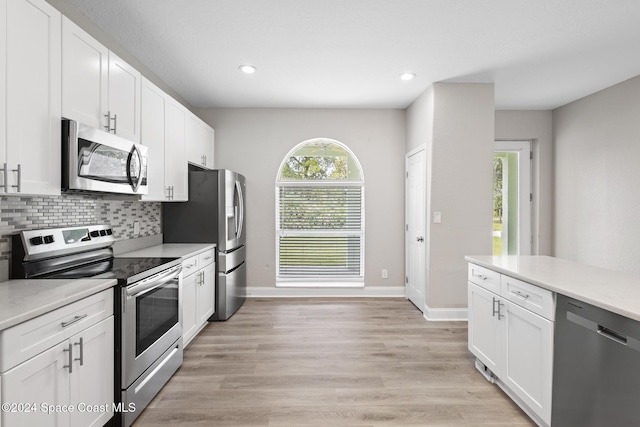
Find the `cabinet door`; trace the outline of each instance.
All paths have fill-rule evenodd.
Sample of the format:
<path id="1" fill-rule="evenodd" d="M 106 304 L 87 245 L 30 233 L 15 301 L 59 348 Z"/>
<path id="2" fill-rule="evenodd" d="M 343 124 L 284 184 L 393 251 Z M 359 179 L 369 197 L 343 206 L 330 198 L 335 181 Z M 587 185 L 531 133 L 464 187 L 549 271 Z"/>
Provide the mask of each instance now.
<path id="1" fill-rule="evenodd" d="M 142 200 L 147 201 L 163 201 L 167 200 L 168 194 L 165 187 L 165 124 L 166 94 L 150 82 L 143 78 L 141 92 L 141 143 L 148 147 L 148 194 L 142 196 Z"/>
<path id="2" fill-rule="evenodd" d="M 182 301 L 182 318 L 183 338 L 183 342 L 185 346 L 191 341 L 197 331 L 196 312 L 197 283 L 200 276 L 198 272 L 195 273 L 183 278 Z"/>
<path id="3" fill-rule="evenodd" d="M 61 13 L 43 0 L 16 0 L 7 2 L 6 27 L 6 100 L 6 127 L 6 159 L 8 171 L 8 193 L 60 195 L 61 155 L 60 141 L 61 91 L 60 85 L 61 73 Z"/>
<path id="4" fill-rule="evenodd" d="M 204 131 L 204 145 L 205 167 L 209 169 L 214 169 L 214 155 L 215 137 L 215 133 L 214 129 L 206 125 L 205 124 Z"/>
<path id="5" fill-rule="evenodd" d="M 501 343 L 503 331 L 504 318 L 500 319 L 498 314 L 494 313 L 494 310 L 500 302 L 500 298 L 496 295 L 468 281 L 468 342 L 469 350 L 497 376 L 501 376 L 501 354 L 502 348 Z M 504 305 L 501 312 L 504 313 Z"/>
<path id="6" fill-rule="evenodd" d="M 188 175 L 185 140 L 185 134 L 187 113 L 183 106 L 178 103 L 173 99 L 169 98 L 166 105 L 165 128 L 165 186 L 171 186 L 170 190 L 171 194 L 170 201 L 188 201 Z"/>
<path id="7" fill-rule="evenodd" d="M 203 148 L 204 132 L 203 125 L 199 118 L 191 113 L 187 113 L 186 133 L 187 155 L 188 162 L 204 167 L 204 155 Z"/>
<path id="8" fill-rule="evenodd" d="M 108 110 L 108 49 L 71 21 L 65 17 L 62 26 L 62 43 L 63 47 L 62 60 L 62 115 L 66 118 L 76 120 L 95 128 L 105 130 L 109 124 L 104 116 Z"/>
<path id="9" fill-rule="evenodd" d="M 506 305 L 505 333 L 503 343 L 503 355 L 504 355 L 501 380 L 543 420 L 549 425 L 551 418 L 552 367 L 553 349 L 553 323 L 509 301 Z"/>
<path id="10" fill-rule="evenodd" d="M 8 5 L 6 0 L 0 0 L 0 100 L 6 100 L 7 88 L 6 84 L 7 50 L 7 24 L 8 26 L 7 11 Z M 5 185 L 9 185 L 5 181 L 5 177 L 2 169 L 7 161 L 6 130 L 7 123 L 6 120 L 6 102 L 0 102 L 0 195 L 5 194 Z"/>
<path id="11" fill-rule="evenodd" d="M 114 321 L 112 316 L 70 338 L 73 349 L 73 371 L 70 377 L 70 403 L 76 407 L 81 404 L 91 407 L 101 407 L 99 411 L 76 411 L 70 414 L 70 426 L 85 427 L 91 426 L 102 427 L 113 415 L 112 406 L 107 404 L 112 402 L 114 389 Z"/>
<path id="12" fill-rule="evenodd" d="M 205 324 L 210 316 L 214 313 L 215 276 L 217 272 L 216 273 L 215 263 L 212 263 L 200 271 L 197 275 L 201 275 L 197 290 L 197 324 L 200 326 Z"/>
<path id="13" fill-rule="evenodd" d="M 109 52 L 108 104 L 108 107 L 111 118 L 111 128 L 114 133 L 122 137 L 136 142 L 140 142 L 141 126 L 140 122 L 141 116 L 141 73 L 111 52 Z"/>
<path id="14" fill-rule="evenodd" d="M 2 425 L 7 426 L 69 426 L 69 412 L 59 411 L 48 414 L 42 410 L 42 404 L 51 405 L 69 405 L 69 381 L 70 375 L 68 366 L 69 362 L 69 340 L 65 341 L 36 356 L 8 371 L 2 375 L 2 392 L 3 402 L 14 403 L 32 403 L 36 405 L 35 411 L 29 412 L 22 412 L 2 411 Z"/>

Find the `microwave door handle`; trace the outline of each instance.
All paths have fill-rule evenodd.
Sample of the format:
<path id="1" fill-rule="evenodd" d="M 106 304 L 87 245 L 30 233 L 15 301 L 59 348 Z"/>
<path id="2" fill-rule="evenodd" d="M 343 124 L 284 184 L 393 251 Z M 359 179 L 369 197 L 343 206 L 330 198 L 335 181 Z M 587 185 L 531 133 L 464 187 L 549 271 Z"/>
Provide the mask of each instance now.
<path id="1" fill-rule="evenodd" d="M 244 215 L 244 197 L 242 187 L 240 184 L 240 181 L 236 180 L 236 188 L 239 196 L 238 200 L 239 206 L 239 220 L 237 215 L 235 220 L 240 224 L 236 226 L 237 238 L 241 236 L 243 231 Z"/>
<path id="2" fill-rule="evenodd" d="M 140 151 L 138 147 L 134 144 L 132 149 L 128 156 L 127 165 L 127 177 L 128 181 L 134 192 L 137 192 L 141 184 L 142 180 L 142 156 Z M 138 157 L 138 166 L 137 181 L 133 182 L 131 171 L 131 164 L 134 154 Z"/>

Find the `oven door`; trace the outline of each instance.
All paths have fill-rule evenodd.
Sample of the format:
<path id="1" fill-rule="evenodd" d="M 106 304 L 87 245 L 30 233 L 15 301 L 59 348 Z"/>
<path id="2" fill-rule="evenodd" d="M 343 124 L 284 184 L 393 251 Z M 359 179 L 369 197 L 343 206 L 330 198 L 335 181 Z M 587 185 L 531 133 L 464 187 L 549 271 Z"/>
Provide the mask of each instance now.
<path id="1" fill-rule="evenodd" d="M 63 189 L 71 189 L 108 192 L 128 194 L 148 194 L 147 177 L 147 157 L 148 148 L 115 135 L 83 124 L 72 120 L 63 119 L 62 123 L 63 141 L 63 164 L 64 168 L 63 181 Z"/>
<path id="2" fill-rule="evenodd" d="M 180 299 L 180 291 L 179 282 L 181 266 L 179 265 L 123 288 L 122 323 L 122 387 L 127 388 L 175 343 L 182 335 L 182 330 L 179 319 Z"/>

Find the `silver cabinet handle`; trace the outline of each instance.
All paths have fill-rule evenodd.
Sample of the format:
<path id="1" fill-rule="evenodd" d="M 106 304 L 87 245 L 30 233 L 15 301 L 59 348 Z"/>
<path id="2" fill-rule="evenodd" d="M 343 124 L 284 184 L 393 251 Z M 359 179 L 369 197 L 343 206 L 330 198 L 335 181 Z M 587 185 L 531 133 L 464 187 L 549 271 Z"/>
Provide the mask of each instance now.
<path id="1" fill-rule="evenodd" d="M 63 368 L 68 368 L 71 375 L 72 371 L 72 361 L 73 363 L 72 349 L 73 347 L 71 343 L 69 343 L 68 346 L 68 348 L 63 350 L 64 352 L 68 352 L 68 365 L 63 365 Z"/>
<path id="2" fill-rule="evenodd" d="M 107 124 L 104 127 L 107 132 L 111 132 L 110 125 L 112 119 L 111 118 L 111 114 L 109 110 L 106 115 L 103 116 L 107 119 L 106 120 Z"/>
<path id="3" fill-rule="evenodd" d="M 522 298 L 525 299 L 529 298 L 530 296 L 529 294 L 525 294 L 517 290 L 514 290 L 513 293 Z"/>
<path id="4" fill-rule="evenodd" d="M 7 193 L 8 191 L 8 170 L 7 163 L 5 163 L 4 162 L 3 167 L 1 170 L 3 174 L 3 182 L 4 192 Z"/>
<path id="5" fill-rule="evenodd" d="M 115 135 L 117 132 L 117 114 L 114 114 L 113 118 L 110 119 L 113 121 L 113 128 L 111 130 Z"/>
<path id="6" fill-rule="evenodd" d="M 62 322 L 61 325 L 64 328 L 81 320 L 87 317 L 87 314 L 85 314 L 78 316 L 73 316 L 75 317 L 71 320 L 66 322 Z"/>
<path id="7" fill-rule="evenodd" d="M 17 188 L 16 189 L 17 192 L 21 192 L 21 164 L 17 164 L 17 169 L 12 169 L 13 172 L 17 172 L 17 185 L 12 185 L 13 188 Z"/>
<path id="8" fill-rule="evenodd" d="M 171 200 L 172 198 L 172 186 L 168 186 L 167 189 L 167 200 Z"/>
<path id="9" fill-rule="evenodd" d="M 482 280 L 487 280 L 488 278 L 488 277 L 481 274 L 474 274 L 474 278 L 475 277 Z"/>
<path id="10" fill-rule="evenodd" d="M 204 159 L 204 166 L 208 165 L 207 164 L 207 157 L 205 154 Z"/>
<path id="11" fill-rule="evenodd" d="M 83 366 L 83 339 L 81 336 L 78 343 L 75 343 L 73 344 L 79 346 L 79 357 L 74 359 L 75 361 L 79 361 L 80 362 L 80 366 Z"/>
<path id="12" fill-rule="evenodd" d="M 493 296 L 493 300 L 492 311 L 493 309 L 492 317 L 495 317 L 496 313 L 498 316 L 498 320 L 500 320 L 505 316 L 501 314 L 501 307 L 505 305 L 504 304 L 500 302 L 500 300 L 494 297 Z M 496 310 L 496 306 L 497 304 L 497 308 Z"/>
<path id="13" fill-rule="evenodd" d="M 171 200 L 174 200 L 174 186 L 171 186 Z"/>
<path id="14" fill-rule="evenodd" d="M 204 272 L 200 272 L 200 283 L 199 283 L 201 287 L 203 285 L 205 281 L 204 278 Z"/>

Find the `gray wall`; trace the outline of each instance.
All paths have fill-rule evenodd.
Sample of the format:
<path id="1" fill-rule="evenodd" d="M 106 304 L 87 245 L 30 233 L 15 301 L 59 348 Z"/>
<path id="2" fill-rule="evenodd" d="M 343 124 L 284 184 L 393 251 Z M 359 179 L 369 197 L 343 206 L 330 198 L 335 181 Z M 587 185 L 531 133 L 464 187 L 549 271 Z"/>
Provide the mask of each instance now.
<path id="1" fill-rule="evenodd" d="M 532 163 L 532 188 L 534 196 L 532 210 L 532 230 L 533 242 L 532 255 L 552 255 L 553 184 L 553 139 L 552 112 L 548 110 L 526 111 L 495 111 L 495 140 L 531 140 L 534 157 Z"/>
<path id="2" fill-rule="evenodd" d="M 200 109 L 195 112 L 216 130 L 215 167 L 236 170 L 246 176 L 248 200 L 247 229 L 248 243 L 247 248 L 248 286 L 275 287 L 275 181 L 280 164 L 289 151 L 299 143 L 312 138 L 323 137 L 334 139 L 346 144 L 361 162 L 365 179 L 365 286 L 404 286 L 404 182 L 405 110 L 279 109 L 258 108 L 242 109 Z M 381 279 L 381 269 L 388 269 L 389 279 Z"/>
<path id="3" fill-rule="evenodd" d="M 640 273 L 640 223 L 638 214 L 640 210 L 640 169 L 638 161 L 640 157 L 640 75 L 557 109 L 553 113 L 555 171 L 554 256 L 610 269 Z"/>
<path id="4" fill-rule="evenodd" d="M 430 308 L 467 308 L 466 264 L 464 255 L 491 254 L 492 196 L 492 165 L 494 138 L 494 88 L 492 84 L 436 83 L 422 94 L 407 110 L 407 152 L 423 144 L 427 146 L 427 198 L 426 305 Z M 431 222 L 434 212 L 442 212 L 442 222 L 436 225 Z"/>

